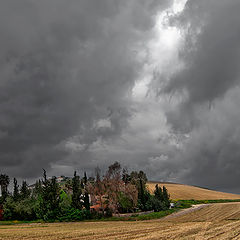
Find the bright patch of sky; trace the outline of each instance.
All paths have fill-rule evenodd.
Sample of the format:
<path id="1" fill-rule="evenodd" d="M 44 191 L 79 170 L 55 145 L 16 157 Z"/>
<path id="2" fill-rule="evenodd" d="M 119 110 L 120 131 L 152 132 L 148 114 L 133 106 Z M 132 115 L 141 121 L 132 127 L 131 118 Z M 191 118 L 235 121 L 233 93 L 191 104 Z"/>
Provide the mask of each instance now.
<path id="1" fill-rule="evenodd" d="M 173 6 L 165 11 L 160 13 L 156 18 L 156 23 L 154 29 L 154 36 L 152 40 L 148 44 L 147 49 L 143 50 L 147 52 L 147 62 L 143 69 L 139 79 L 137 80 L 132 92 L 133 97 L 136 101 L 140 101 L 144 99 L 148 92 L 148 86 L 151 82 L 154 75 L 153 73 L 157 71 L 161 74 L 170 62 L 173 66 L 178 60 L 178 50 L 181 43 L 182 37 L 180 32 L 178 28 L 170 26 L 168 23 L 168 18 L 173 15 L 177 14 L 183 10 L 187 0 L 175 0 Z"/>

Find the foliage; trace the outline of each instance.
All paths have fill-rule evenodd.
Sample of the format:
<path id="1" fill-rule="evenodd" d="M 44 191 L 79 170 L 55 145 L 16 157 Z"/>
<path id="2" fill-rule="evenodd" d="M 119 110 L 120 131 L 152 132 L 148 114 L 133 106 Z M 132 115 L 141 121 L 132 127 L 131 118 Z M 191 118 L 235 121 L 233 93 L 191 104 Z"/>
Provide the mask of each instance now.
<path id="1" fill-rule="evenodd" d="M 84 173 L 84 200 L 83 198 L 84 203 L 83 204 L 86 210 L 90 210 L 90 205 L 89 194 L 87 190 L 87 176 L 85 171 Z"/>
<path id="2" fill-rule="evenodd" d="M 37 212 L 37 216 L 46 221 L 52 220 L 56 219 L 59 213 L 60 194 L 60 190 L 59 186 L 56 181 L 56 177 L 52 177 L 49 181 L 46 176 L 46 172 L 45 169 L 43 174 L 42 189 L 42 193 L 38 198 L 37 200 L 38 204 Z"/>
<path id="3" fill-rule="evenodd" d="M 11 197 L 8 197 L 6 200 L 5 204 L 4 202 L 4 219 L 7 220 L 11 220 L 15 219 L 22 220 L 31 220 L 36 219 L 36 212 L 35 214 L 36 203 L 35 199 L 31 198 L 21 200 L 17 202 Z"/>
<path id="4" fill-rule="evenodd" d="M 26 181 L 24 181 L 23 180 L 22 185 L 20 189 L 20 197 L 21 199 L 25 199 L 29 197 L 30 197 L 31 192 L 30 189 L 29 189 Z"/>
<path id="5" fill-rule="evenodd" d="M 168 209 L 170 206 L 170 198 L 169 200 L 170 196 L 171 195 L 169 195 L 167 190 L 165 186 L 163 186 L 162 195 L 163 193 L 163 201 Z"/>
<path id="6" fill-rule="evenodd" d="M 4 203 L 8 195 L 8 186 L 10 182 L 10 179 L 8 175 L 4 174 L 0 174 L 0 181 L 1 191 L 2 195 L 0 199 L 0 204 Z"/>
<path id="7" fill-rule="evenodd" d="M 74 176 L 72 180 L 72 188 L 73 192 L 72 197 L 72 207 L 80 210 L 81 209 L 82 209 L 81 195 L 82 193 L 80 182 L 80 177 L 78 176 L 77 175 L 75 170 L 74 175 Z"/>
<path id="8" fill-rule="evenodd" d="M 14 184 L 13 197 L 14 201 L 17 201 L 19 198 L 19 186 L 17 182 L 17 180 L 18 179 L 14 178 Z"/>
<path id="9" fill-rule="evenodd" d="M 173 201 L 177 204 L 176 205 L 182 204 L 180 205 L 185 205 L 187 204 L 191 205 L 198 204 L 204 204 L 219 203 L 235 202 L 240 202 L 240 199 L 225 199 L 209 200 L 196 200 L 192 199 L 190 200 L 177 200 Z"/>
<path id="10" fill-rule="evenodd" d="M 118 201 L 120 206 L 119 207 L 120 212 L 129 212 L 129 210 L 133 208 L 133 204 L 132 202 L 125 193 L 121 192 L 120 192 L 118 196 Z"/>
<path id="11" fill-rule="evenodd" d="M 78 221 L 88 219 L 99 219 L 105 217 L 111 217 L 113 213 L 131 213 L 139 211 L 153 211 L 158 212 L 164 210 L 168 210 L 170 204 L 169 195 L 165 186 L 162 190 L 157 184 L 154 195 L 151 195 L 146 186 L 147 179 L 146 174 L 142 171 L 137 172 L 133 170 L 129 175 L 126 168 L 121 171 L 121 164 L 116 162 L 109 166 L 106 175 L 100 176 L 100 169 L 96 168 L 96 178 L 92 178 L 89 182 L 85 171 L 83 179 L 80 179 L 75 170 L 73 179 L 65 178 L 67 184 L 57 183 L 56 177 L 48 178 L 45 170 L 43 170 L 43 179 L 36 181 L 35 187 L 31 191 L 26 181 L 23 181 L 20 190 L 16 179 L 14 177 L 14 183 L 13 194 L 8 194 L 7 189 L 9 182 L 9 177 L 6 175 L 0 175 L 0 182 L 2 191 L 6 193 L 1 199 L 4 203 L 3 207 L 4 213 L 4 219 L 9 220 L 33 220 L 40 219 L 44 221 Z M 96 206 L 90 208 L 90 200 L 89 196 L 91 196 L 91 204 Z M 179 203 L 179 206 L 183 206 L 185 203 Z"/>
<path id="12" fill-rule="evenodd" d="M 65 213 L 58 217 L 58 220 L 63 221 L 80 221 L 88 219 L 91 219 L 91 215 L 90 211 L 85 209 L 81 210 L 73 208 L 69 208 Z"/>

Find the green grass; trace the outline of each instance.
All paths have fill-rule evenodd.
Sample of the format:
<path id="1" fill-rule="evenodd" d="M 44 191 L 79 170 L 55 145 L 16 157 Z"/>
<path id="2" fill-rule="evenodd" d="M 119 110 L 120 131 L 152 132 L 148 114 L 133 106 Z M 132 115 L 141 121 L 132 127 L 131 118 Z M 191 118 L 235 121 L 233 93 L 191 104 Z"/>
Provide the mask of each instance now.
<path id="1" fill-rule="evenodd" d="M 115 217 L 103 218 L 96 220 L 88 220 L 91 221 L 138 221 L 145 220 L 158 219 L 166 216 L 175 212 L 179 210 L 180 209 L 169 209 L 169 210 L 157 212 L 153 212 L 145 215 L 138 215 L 137 213 L 132 215 L 133 216 L 125 217 Z"/>
<path id="2" fill-rule="evenodd" d="M 204 204 L 219 203 L 237 202 L 240 202 L 240 199 L 232 199 L 234 200 L 229 199 L 225 199 L 211 200 L 196 200 L 193 199 L 189 200 L 179 200 L 178 199 L 177 204 L 180 203 L 183 205 L 189 204 L 191 205 L 200 204 Z"/>
<path id="3" fill-rule="evenodd" d="M 0 226 L 5 225 L 14 225 L 18 224 L 33 223 L 44 223 L 44 221 L 40 220 L 26 221 L 13 220 L 11 221 L 0 221 Z"/>

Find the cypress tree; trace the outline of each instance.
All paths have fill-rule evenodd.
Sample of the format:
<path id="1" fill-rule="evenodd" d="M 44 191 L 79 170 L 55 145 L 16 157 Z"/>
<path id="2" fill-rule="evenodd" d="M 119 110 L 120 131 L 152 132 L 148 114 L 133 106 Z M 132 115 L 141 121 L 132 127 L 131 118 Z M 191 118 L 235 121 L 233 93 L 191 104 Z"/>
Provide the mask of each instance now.
<path id="1" fill-rule="evenodd" d="M 76 208 L 77 209 L 82 209 L 81 196 L 82 193 L 80 185 L 80 177 L 78 176 L 77 175 L 75 170 L 74 175 L 74 176 L 72 180 L 72 188 L 73 192 L 72 197 L 72 207 Z"/>
<path id="2" fill-rule="evenodd" d="M 60 190 L 59 186 L 56 180 L 56 177 L 52 177 L 51 181 L 47 179 L 46 171 L 43 169 L 42 191 L 41 195 L 41 201 L 40 205 L 41 209 L 41 217 L 45 220 L 56 219 L 58 214 L 59 214 L 60 191 Z"/>
<path id="3" fill-rule="evenodd" d="M 89 195 L 87 189 L 87 176 L 85 171 L 84 174 L 84 206 L 86 210 L 90 210 L 90 206 Z"/>
<path id="4" fill-rule="evenodd" d="M 140 177 L 139 182 L 139 187 L 138 198 L 140 201 L 141 207 L 142 205 L 142 210 L 145 210 L 146 206 L 146 202 L 145 191 L 144 185 L 142 180 Z"/>
<path id="5" fill-rule="evenodd" d="M 171 195 L 169 195 L 167 190 L 165 186 L 163 186 L 163 200 L 164 202 L 166 207 L 169 208 L 170 206 L 170 198 L 169 200 L 170 196 Z"/>
<path id="6" fill-rule="evenodd" d="M 34 196 L 37 196 L 42 194 L 42 184 L 40 180 L 37 180 L 35 184 L 35 186 L 33 192 Z"/>
<path id="7" fill-rule="evenodd" d="M 163 196 L 163 192 L 161 187 L 159 186 L 157 185 L 159 184 L 156 184 L 154 194 L 157 199 L 162 202 L 164 202 Z"/>
<path id="8" fill-rule="evenodd" d="M 60 188 L 56 180 L 56 179 L 55 175 L 54 178 L 53 176 L 50 182 L 49 189 L 49 203 L 50 201 L 51 208 L 53 211 L 57 211 L 59 207 L 60 195 Z"/>
<path id="9" fill-rule="evenodd" d="M 19 197 L 19 186 L 17 182 L 17 180 L 18 179 L 14 178 L 14 184 L 13 197 L 14 201 L 17 201 Z"/>
<path id="10" fill-rule="evenodd" d="M 20 191 L 20 195 L 22 199 L 25 199 L 29 197 L 31 193 L 31 190 L 29 189 L 28 188 L 27 182 L 25 181 L 23 181 L 22 184 Z"/>
<path id="11" fill-rule="evenodd" d="M 8 175 L 4 174 L 0 174 L 0 184 L 1 188 L 2 196 L 0 199 L 1 203 L 5 202 L 6 199 L 8 195 L 8 186 L 10 182 L 10 179 Z"/>

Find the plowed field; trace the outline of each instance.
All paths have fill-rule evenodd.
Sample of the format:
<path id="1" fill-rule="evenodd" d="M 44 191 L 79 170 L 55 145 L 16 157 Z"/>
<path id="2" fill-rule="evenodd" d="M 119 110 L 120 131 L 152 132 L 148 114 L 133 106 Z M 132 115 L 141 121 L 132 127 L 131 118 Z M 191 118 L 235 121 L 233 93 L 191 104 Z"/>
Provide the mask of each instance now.
<path id="1" fill-rule="evenodd" d="M 90 222 L 68 223 L 31 224 L 7 226 L 0 226 L 0 240 L 18 240 L 23 239 L 36 240 L 40 239 L 49 240 L 61 240 L 65 239 L 74 240 L 82 239 L 86 240 L 99 239 L 157 239 L 170 239 L 181 240 L 194 239 L 198 240 L 203 239 L 240 239 L 240 203 L 226 203 L 222 204 L 211 204 L 184 210 L 180 213 L 158 220 L 131 222 L 125 221 L 117 222 Z"/>

